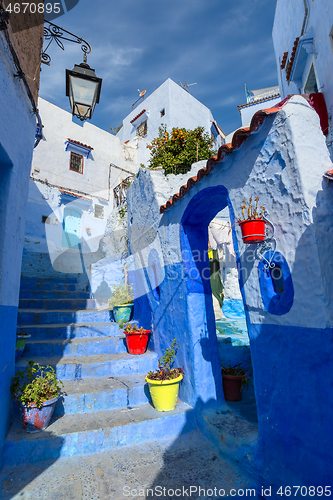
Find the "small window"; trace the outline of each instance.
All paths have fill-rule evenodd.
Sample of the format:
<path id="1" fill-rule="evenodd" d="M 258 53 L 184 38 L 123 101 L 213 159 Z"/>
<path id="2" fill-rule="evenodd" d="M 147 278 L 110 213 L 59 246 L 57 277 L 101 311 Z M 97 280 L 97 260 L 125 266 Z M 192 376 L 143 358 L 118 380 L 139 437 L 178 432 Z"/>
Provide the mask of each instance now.
<path id="1" fill-rule="evenodd" d="M 312 64 L 304 87 L 304 93 L 306 94 L 317 93 L 318 91 L 318 85 L 314 67 L 314 64 Z"/>
<path id="2" fill-rule="evenodd" d="M 160 116 L 163 117 L 165 114 L 165 108 L 163 108 L 160 112 Z"/>
<path id="3" fill-rule="evenodd" d="M 70 155 L 70 170 L 74 171 L 81 174 L 83 173 L 83 156 L 73 152 L 71 152 Z"/>
<path id="4" fill-rule="evenodd" d="M 42 223 L 46 224 L 50 224 L 50 217 L 43 215 L 42 218 Z"/>
<path id="5" fill-rule="evenodd" d="M 95 204 L 94 209 L 94 216 L 95 218 L 104 219 L 104 206 Z"/>
<path id="6" fill-rule="evenodd" d="M 147 120 L 144 121 L 138 125 L 136 133 L 139 137 L 143 137 L 147 135 Z"/>

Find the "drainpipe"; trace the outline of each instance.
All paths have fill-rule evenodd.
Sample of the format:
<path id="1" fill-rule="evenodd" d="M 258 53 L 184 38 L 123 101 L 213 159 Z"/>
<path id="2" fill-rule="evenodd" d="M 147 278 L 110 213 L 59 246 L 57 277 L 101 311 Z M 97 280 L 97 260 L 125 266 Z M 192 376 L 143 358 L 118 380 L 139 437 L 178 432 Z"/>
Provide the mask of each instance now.
<path id="1" fill-rule="evenodd" d="M 304 7 L 305 11 L 303 23 L 301 33 L 300 37 L 301 36 L 304 34 L 304 33 L 306 21 L 307 21 L 308 13 L 309 10 L 307 6 L 306 0 L 303 0 L 304 4 Z"/>

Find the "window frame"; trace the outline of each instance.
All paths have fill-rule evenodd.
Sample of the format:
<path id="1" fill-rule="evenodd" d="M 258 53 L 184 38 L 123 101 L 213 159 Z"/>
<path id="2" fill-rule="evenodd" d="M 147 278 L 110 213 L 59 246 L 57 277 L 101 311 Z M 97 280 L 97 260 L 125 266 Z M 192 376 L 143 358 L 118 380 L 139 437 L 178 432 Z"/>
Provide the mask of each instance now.
<path id="1" fill-rule="evenodd" d="M 69 170 L 76 173 L 83 175 L 84 163 L 84 156 L 79 154 L 72 151 L 70 152 L 69 165 Z M 72 155 L 74 155 L 81 158 L 82 162 L 82 171 L 79 171 L 71 168 L 72 160 Z"/>

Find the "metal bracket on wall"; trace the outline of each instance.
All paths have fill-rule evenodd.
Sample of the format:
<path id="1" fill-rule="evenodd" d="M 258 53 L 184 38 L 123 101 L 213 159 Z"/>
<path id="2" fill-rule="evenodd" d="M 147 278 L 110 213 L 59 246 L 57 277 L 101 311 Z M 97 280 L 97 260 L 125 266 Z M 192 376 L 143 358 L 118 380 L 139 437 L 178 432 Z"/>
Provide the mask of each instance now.
<path id="1" fill-rule="evenodd" d="M 262 243 L 257 244 L 256 253 L 257 258 L 261 260 L 265 263 L 263 268 L 266 270 L 275 268 L 275 264 L 276 263 L 272 262 L 274 255 L 276 251 L 277 243 L 274 237 L 275 232 L 275 228 L 273 224 L 267 218 L 268 213 L 266 210 L 263 215 L 263 219 L 265 220 L 266 224 L 266 233 L 267 237 L 265 239 Z M 273 252 L 269 260 L 264 257 L 264 256 L 267 251 L 271 251 Z M 267 226 L 269 226 L 272 232 L 272 235 L 267 235 Z"/>

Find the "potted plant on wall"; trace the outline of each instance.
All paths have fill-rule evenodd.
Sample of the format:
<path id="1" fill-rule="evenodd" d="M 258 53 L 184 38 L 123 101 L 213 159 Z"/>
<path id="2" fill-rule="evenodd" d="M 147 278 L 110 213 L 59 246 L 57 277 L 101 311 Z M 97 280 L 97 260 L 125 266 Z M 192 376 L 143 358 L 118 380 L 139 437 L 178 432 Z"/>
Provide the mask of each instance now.
<path id="1" fill-rule="evenodd" d="M 238 220 L 237 222 L 241 227 L 243 242 L 249 244 L 254 244 L 259 243 L 265 241 L 265 225 L 267 221 L 263 218 L 265 207 L 261 206 L 261 211 L 260 216 L 258 210 L 258 204 L 259 198 L 258 195 L 255 199 L 255 205 L 252 205 L 252 197 L 249 198 L 249 202 L 248 207 L 245 200 L 243 198 L 243 205 L 241 206 L 242 212 L 242 217 L 238 215 Z"/>
<path id="2" fill-rule="evenodd" d="M 149 339 L 149 336 L 151 332 L 150 330 L 146 330 L 142 327 L 139 328 L 137 324 L 127 323 L 124 328 L 124 332 L 126 336 L 126 340 L 128 351 L 131 354 L 138 355 L 142 354 L 146 351 Z"/>
<path id="3" fill-rule="evenodd" d="M 164 356 L 161 357 L 158 362 L 158 369 L 154 371 L 149 372 L 146 377 L 146 381 L 148 382 L 151 399 L 156 410 L 161 411 L 170 411 L 175 408 L 178 396 L 179 389 L 179 385 L 184 376 L 184 372 L 183 368 L 171 368 L 174 362 L 177 349 L 176 339 L 173 339 L 171 347 L 166 349 Z"/>
<path id="4" fill-rule="evenodd" d="M 26 343 L 26 342 L 30 337 L 31 339 L 31 335 L 27 333 L 26 333 L 21 332 L 16 334 L 16 339 L 15 358 L 15 362 L 17 362 L 21 357 L 23 353 Z"/>
<path id="5" fill-rule="evenodd" d="M 224 396 L 226 401 L 237 401 L 241 400 L 243 388 L 246 387 L 247 390 L 251 382 L 248 378 L 244 369 L 241 368 L 241 364 L 232 366 L 225 366 L 221 365 L 222 378 L 223 384 L 223 388 Z"/>
<path id="6" fill-rule="evenodd" d="M 125 323 L 130 321 L 133 305 L 134 296 L 132 286 L 126 283 L 121 283 L 117 285 L 111 285 L 111 297 L 109 301 L 109 307 L 113 309 L 114 320 L 118 323 Z"/>
<path id="7" fill-rule="evenodd" d="M 63 383 L 58 379 L 54 370 L 51 366 L 44 367 L 32 360 L 29 360 L 26 368 L 17 372 L 13 379 L 11 386 L 11 391 L 15 402 L 19 404 L 23 428 L 28 432 L 37 432 L 45 429 L 48 425 L 52 416 Z"/>

